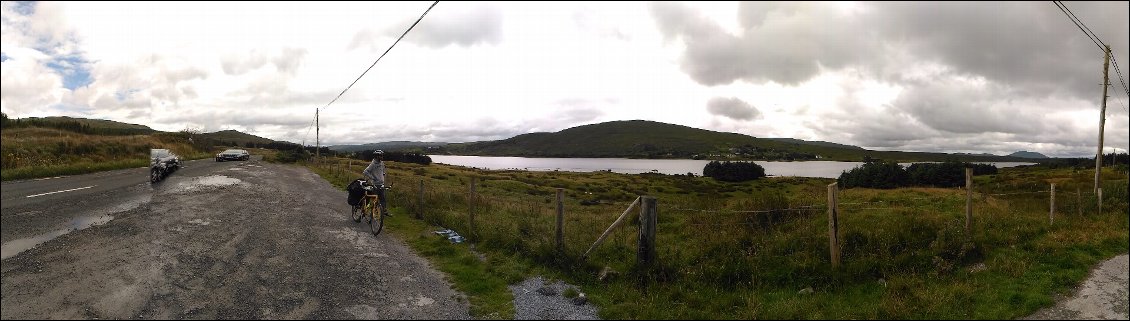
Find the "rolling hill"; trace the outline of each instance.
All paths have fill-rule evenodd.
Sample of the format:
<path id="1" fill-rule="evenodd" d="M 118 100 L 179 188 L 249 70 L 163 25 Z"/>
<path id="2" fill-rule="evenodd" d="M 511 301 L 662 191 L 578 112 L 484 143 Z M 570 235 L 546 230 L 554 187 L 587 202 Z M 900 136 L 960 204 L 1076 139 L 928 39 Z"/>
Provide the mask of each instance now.
<path id="1" fill-rule="evenodd" d="M 719 132 L 666 123 L 639 120 L 600 123 L 575 127 L 552 133 L 543 132 L 524 134 L 502 140 L 452 144 L 445 148 L 447 153 L 465 155 L 542 157 L 599 157 L 666 158 L 745 159 L 760 160 L 824 160 L 861 161 L 865 157 L 901 161 L 933 161 L 956 160 L 980 162 L 1033 161 L 1033 159 L 984 155 L 964 155 L 941 153 L 886 151 L 874 151 L 855 146 L 826 142 L 816 142 L 787 138 L 761 138 L 735 133 Z"/>
<path id="2" fill-rule="evenodd" d="M 279 142 L 266 138 L 249 134 L 234 130 L 223 130 L 223 131 L 201 134 L 201 136 L 214 140 L 218 145 L 229 145 L 245 147 L 251 145 L 270 145 Z"/>
<path id="3" fill-rule="evenodd" d="M 1008 156 L 1013 157 L 1025 158 L 1034 159 L 1044 159 L 1048 158 L 1047 156 L 1037 152 L 1022 151 L 1018 151 L 1008 155 Z"/>

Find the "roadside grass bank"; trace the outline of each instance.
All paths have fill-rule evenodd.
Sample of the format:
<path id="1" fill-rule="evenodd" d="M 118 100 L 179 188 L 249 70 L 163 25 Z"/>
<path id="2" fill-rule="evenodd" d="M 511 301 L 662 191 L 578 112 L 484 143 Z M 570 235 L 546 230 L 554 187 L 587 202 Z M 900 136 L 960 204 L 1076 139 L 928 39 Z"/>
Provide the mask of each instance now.
<path id="1" fill-rule="evenodd" d="M 506 317 L 514 312 L 506 298 L 485 296 L 534 274 L 550 275 L 579 286 L 608 319 L 685 319 L 705 318 L 750 319 L 852 319 L 1006 319 L 1022 316 L 1053 303 L 1054 295 L 1065 293 L 1085 278 L 1093 263 L 1128 251 L 1126 175 L 1112 170 L 1104 172 L 1102 213 L 1098 211 L 1096 195 L 1087 193 L 1094 174 L 1066 169 L 1007 168 L 996 175 L 975 177 L 972 234 L 965 234 L 965 189 L 957 188 L 848 189 L 839 191 L 839 237 L 841 264 L 834 267 L 830 261 L 826 187 L 832 179 L 777 177 L 742 183 L 722 183 L 701 177 L 643 174 L 489 171 L 435 164 L 429 166 L 388 162 L 391 206 L 400 214 L 390 222 L 391 230 L 438 265 L 470 297 L 476 317 Z M 639 194 L 658 198 L 657 264 L 649 268 L 636 267 L 637 208 L 622 227 L 584 260 L 582 254 Z M 365 163 L 345 159 L 331 159 L 306 165 L 339 188 L 360 175 Z M 558 252 L 555 245 L 556 189 L 564 191 L 564 252 Z M 486 260 L 476 258 L 466 243 L 454 244 L 428 233 L 442 226 L 465 235 Z M 1057 183 L 1055 223 L 1049 219 L 1049 183 Z"/>
<path id="2" fill-rule="evenodd" d="M 161 133 L 141 135 L 95 135 L 78 133 L 50 128 L 5 128 L 0 135 L 0 180 L 4 181 L 90 173 L 110 170 L 143 167 L 149 164 L 150 148 L 162 148 L 171 150 L 185 160 L 209 158 L 214 155 L 209 148 L 189 141 L 187 136 L 177 133 Z"/>

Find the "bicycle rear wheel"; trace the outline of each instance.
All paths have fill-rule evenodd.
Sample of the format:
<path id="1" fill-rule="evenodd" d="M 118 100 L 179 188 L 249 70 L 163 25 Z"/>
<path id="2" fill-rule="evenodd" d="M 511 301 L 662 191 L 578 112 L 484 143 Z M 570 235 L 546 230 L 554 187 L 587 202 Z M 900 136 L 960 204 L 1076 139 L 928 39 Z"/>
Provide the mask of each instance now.
<path id="1" fill-rule="evenodd" d="M 383 206 L 379 205 L 379 201 L 372 200 L 378 202 L 370 208 L 370 216 L 369 225 L 373 235 L 376 236 L 381 232 L 383 228 L 383 224 L 385 216 L 383 214 L 382 216 Z"/>
<path id="2" fill-rule="evenodd" d="M 351 206 L 351 218 L 352 218 L 354 222 L 361 222 L 364 212 L 363 213 L 364 200 L 361 201 L 363 202 L 358 204 L 360 205 Z"/>

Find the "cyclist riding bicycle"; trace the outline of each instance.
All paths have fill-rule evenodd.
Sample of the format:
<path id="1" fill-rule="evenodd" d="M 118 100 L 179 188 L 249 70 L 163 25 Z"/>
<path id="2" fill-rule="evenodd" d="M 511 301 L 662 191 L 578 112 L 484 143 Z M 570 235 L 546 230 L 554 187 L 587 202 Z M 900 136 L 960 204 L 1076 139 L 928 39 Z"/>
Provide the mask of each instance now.
<path id="1" fill-rule="evenodd" d="M 380 150 L 376 150 L 371 153 L 372 158 L 371 162 L 362 173 L 370 182 L 375 187 L 375 193 L 377 194 L 380 204 L 382 215 L 387 216 L 393 216 L 387 211 L 385 191 L 383 187 L 385 183 L 386 169 L 383 161 L 384 153 Z"/>

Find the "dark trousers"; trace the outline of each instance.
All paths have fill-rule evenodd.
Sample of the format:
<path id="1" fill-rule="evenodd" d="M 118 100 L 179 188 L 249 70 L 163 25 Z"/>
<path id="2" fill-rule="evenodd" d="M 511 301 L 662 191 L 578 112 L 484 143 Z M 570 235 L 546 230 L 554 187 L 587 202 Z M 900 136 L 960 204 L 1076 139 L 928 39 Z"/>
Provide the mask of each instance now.
<path id="1" fill-rule="evenodd" d="M 385 190 L 383 189 L 376 189 L 376 193 L 378 197 L 382 215 L 383 214 L 387 214 L 388 210 L 387 209 L 387 203 L 386 199 Z"/>

